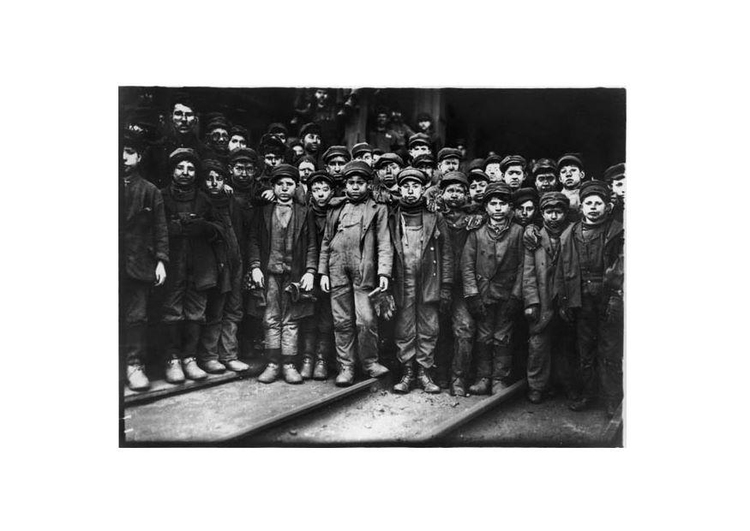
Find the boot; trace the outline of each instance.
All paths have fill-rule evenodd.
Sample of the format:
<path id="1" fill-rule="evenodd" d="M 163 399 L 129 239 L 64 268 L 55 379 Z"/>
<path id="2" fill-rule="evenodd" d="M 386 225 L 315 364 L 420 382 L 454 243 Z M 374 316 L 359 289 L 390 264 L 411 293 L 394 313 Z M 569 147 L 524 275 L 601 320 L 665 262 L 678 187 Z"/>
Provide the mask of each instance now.
<path id="1" fill-rule="evenodd" d="M 280 370 L 279 364 L 271 362 L 267 364 L 265 369 L 262 374 L 258 377 L 258 381 L 262 383 L 272 383 L 277 380 Z"/>
<path id="2" fill-rule="evenodd" d="M 441 392 L 441 388 L 433 382 L 430 376 L 428 371 L 422 366 L 418 364 L 417 375 L 417 380 L 425 392 L 431 394 L 438 394 Z"/>
<path id="3" fill-rule="evenodd" d="M 378 378 L 388 373 L 390 371 L 386 367 L 377 362 L 373 362 L 368 365 L 363 367 L 363 370 L 372 378 Z"/>
<path id="4" fill-rule="evenodd" d="M 197 363 L 195 358 L 190 357 L 182 360 L 183 370 L 185 375 L 188 379 L 195 380 L 202 380 L 207 377 L 207 373 L 200 368 Z"/>
<path id="5" fill-rule="evenodd" d="M 250 366 L 247 364 L 237 359 L 227 360 L 222 362 L 226 368 L 235 372 L 241 372 L 249 370 Z"/>
<path id="6" fill-rule="evenodd" d="M 297 370 L 294 363 L 284 363 L 282 367 L 282 371 L 284 379 L 287 383 L 292 384 L 299 384 L 303 383 L 303 378 Z"/>
<path id="7" fill-rule="evenodd" d="M 326 362 L 324 356 L 318 355 L 315 363 L 313 375 L 313 379 L 318 380 L 326 380 L 328 376 L 328 371 Z"/>
<path id="8" fill-rule="evenodd" d="M 216 360 L 207 360 L 205 361 L 201 361 L 199 365 L 202 369 L 208 373 L 215 374 L 219 374 L 225 372 L 226 368 L 223 364 Z"/>
<path id="9" fill-rule="evenodd" d="M 414 381 L 415 377 L 413 366 L 413 361 L 409 360 L 403 364 L 403 368 L 402 377 L 400 381 L 394 385 L 393 390 L 396 393 L 401 394 L 405 394 L 409 393 L 411 386 Z"/>
<path id="10" fill-rule="evenodd" d="M 165 379 L 168 383 L 177 384 L 182 384 L 185 380 L 185 375 L 184 375 L 181 363 L 179 359 L 174 358 L 167 361 L 165 367 Z"/>
<path id="11" fill-rule="evenodd" d="M 467 396 L 464 380 L 461 378 L 454 378 L 450 385 L 450 396 Z"/>
<path id="12" fill-rule="evenodd" d="M 302 379 L 308 380 L 312 378 L 313 374 L 314 366 L 312 357 L 307 355 L 303 358 L 301 368 L 299 372 Z"/>
<path id="13" fill-rule="evenodd" d="M 490 346 L 486 344 L 476 344 L 477 372 L 475 383 L 469 387 L 469 393 L 473 395 L 485 395 L 490 393 L 491 387 L 491 383 L 492 363 L 490 351 Z"/>
<path id="14" fill-rule="evenodd" d="M 354 382 L 354 367 L 350 365 L 342 367 L 335 381 L 335 385 L 340 387 L 344 387 L 351 386 Z"/>
<path id="15" fill-rule="evenodd" d="M 150 383 L 145 373 L 144 366 L 138 363 L 134 363 L 126 365 L 126 374 L 127 384 L 130 389 L 136 391 L 146 390 L 150 387 Z"/>
<path id="16" fill-rule="evenodd" d="M 490 378 L 479 378 L 474 384 L 470 386 L 468 390 L 471 395 L 486 395 L 490 393 L 491 386 L 491 382 Z"/>

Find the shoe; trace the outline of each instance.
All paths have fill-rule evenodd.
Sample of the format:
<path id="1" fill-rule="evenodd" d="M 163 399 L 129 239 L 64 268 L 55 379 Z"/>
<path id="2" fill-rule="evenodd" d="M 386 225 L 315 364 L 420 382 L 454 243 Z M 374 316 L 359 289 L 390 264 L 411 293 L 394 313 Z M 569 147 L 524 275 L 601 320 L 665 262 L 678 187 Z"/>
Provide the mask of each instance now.
<path id="1" fill-rule="evenodd" d="M 491 382 L 489 378 L 479 378 L 474 384 L 470 386 L 468 390 L 471 395 L 486 395 L 490 393 L 491 386 Z"/>
<path id="2" fill-rule="evenodd" d="M 510 387 L 512 383 L 506 379 L 494 378 L 496 379 L 492 379 L 492 383 L 491 394 L 495 395 L 501 392 Z"/>
<path id="3" fill-rule="evenodd" d="M 199 365 L 201 369 L 208 373 L 215 374 L 219 374 L 225 372 L 226 369 L 224 365 L 218 361 L 214 360 L 209 360 L 205 361 L 202 361 Z"/>
<path id="4" fill-rule="evenodd" d="M 250 369 L 249 365 L 241 361 L 235 359 L 233 360 L 229 360 L 222 362 L 226 368 L 235 372 L 242 372 L 246 371 Z"/>
<path id="5" fill-rule="evenodd" d="M 165 369 L 165 380 L 170 383 L 175 384 L 183 383 L 185 381 L 185 377 L 180 360 L 178 359 L 171 359 L 166 362 Z"/>
<path id="6" fill-rule="evenodd" d="M 313 380 L 326 380 L 328 376 L 328 371 L 326 363 L 324 359 L 318 359 L 315 363 L 313 374 Z"/>
<path id="7" fill-rule="evenodd" d="M 126 372 L 127 384 L 130 389 L 136 391 L 146 390 L 150 387 L 150 383 L 145 373 L 144 366 L 141 364 L 129 364 L 126 368 Z"/>
<path id="8" fill-rule="evenodd" d="M 398 394 L 405 394 L 409 393 L 412 385 L 414 381 L 415 376 L 413 368 L 413 362 L 410 360 L 403 365 L 403 371 L 401 380 L 393 386 L 393 391 Z"/>
<path id="9" fill-rule="evenodd" d="M 425 368 L 418 364 L 417 376 L 417 380 L 425 392 L 431 394 L 438 394 L 441 392 L 441 388 L 433 382 L 428 372 Z"/>
<path id="10" fill-rule="evenodd" d="M 313 371 L 314 367 L 313 360 L 311 357 L 305 357 L 302 362 L 302 365 L 299 372 L 302 378 L 303 379 L 307 380 L 311 379 L 313 375 Z"/>
<path id="11" fill-rule="evenodd" d="M 463 396 L 461 397 L 467 396 L 466 390 L 465 388 L 465 384 L 462 378 L 456 378 L 451 381 L 450 387 L 450 395 L 453 396 Z"/>
<path id="12" fill-rule="evenodd" d="M 582 397 L 577 400 L 571 402 L 568 406 L 570 410 L 575 411 L 583 411 L 590 407 L 593 401 L 591 398 L 586 397 Z"/>
<path id="13" fill-rule="evenodd" d="M 299 384 L 303 382 L 303 379 L 293 363 L 285 363 L 282 367 L 282 371 L 284 379 L 287 383 L 292 384 Z"/>
<path id="14" fill-rule="evenodd" d="M 280 368 L 278 364 L 274 363 L 268 363 L 265 369 L 262 374 L 258 377 L 258 381 L 262 383 L 272 383 L 277 380 L 280 372 Z"/>
<path id="15" fill-rule="evenodd" d="M 202 380 L 207 378 L 207 373 L 200 368 L 197 363 L 195 358 L 186 358 L 182 360 L 183 370 L 186 378 L 193 380 Z"/>
<path id="16" fill-rule="evenodd" d="M 344 387 L 351 386 L 354 382 L 354 366 L 345 366 L 341 368 L 341 369 L 335 380 L 335 385 L 340 387 Z"/>
<path id="17" fill-rule="evenodd" d="M 366 367 L 364 367 L 364 371 L 372 378 L 378 378 L 388 373 L 390 371 L 386 367 L 377 362 L 374 362 Z"/>
<path id="18" fill-rule="evenodd" d="M 527 395 L 527 397 L 530 402 L 534 404 L 539 404 L 543 402 L 544 400 L 544 396 L 542 392 L 537 390 L 530 390 Z"/>

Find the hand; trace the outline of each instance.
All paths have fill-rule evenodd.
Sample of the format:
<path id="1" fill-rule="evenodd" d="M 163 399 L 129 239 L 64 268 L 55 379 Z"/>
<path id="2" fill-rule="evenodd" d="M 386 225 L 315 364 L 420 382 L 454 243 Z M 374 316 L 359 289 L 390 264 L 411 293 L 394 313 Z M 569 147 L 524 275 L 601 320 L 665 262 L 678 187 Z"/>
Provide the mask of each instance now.
<path id="1" fill-rule="evenodd" d="M 313 273 L 308 272 L 303 275 L 300 281 L 300 288 L 304 291 L 309 291 L 313 289 L 314 285 L 314 277 Z"/>
<path id="2" fill-rule="evenodd" d="M 261 193 L 261 198 L 265 200 L 270 202 L 273 201 L 275 196 L 273 191 L 271 190 L 266 190 Z"/>
<path id="3" fill-rule="evenodd" d="M 481 299 L 481 295 L 475 295 L 465 299 L 470 313 L 475 319 L 480 320 L 484 319 L 486 316 L 486 309 L 484 304 Z"/>
<path id="4" fill-rule="evenodd" d="M 539 306 L 535 304 L 529 307 L 524 310 L 524 314 L 528 321 L 533 322 L 538 321 L 539 317 Z"/>
<path id="5" fill-rule="evenodd" d="M 330 292 L 330 281 L 328 276 L 326 275 L 322 275 L 320 281 L 320 285 L 323 292 L 328 293 Z"/>
<path id="6" fill-rule="evenodd" d="M 264 289 L 264 276 L 260 268 L 252 268 L 251 275 L 252 281 L 259 287 Z"/>
<path id="7" fill-rule="evenodd" d="M 540 230 L 536 225 L 530 224 L 524 231 L 523 238 L 523 242 L 526 249 L 530 251 L 535 251 L 539 246 L 541 241 L 540 236 Z"/>
<path id="8" fill-rule="evenodd" d="M 379 286 L 382 291 L 387 291 L 389 284 L 389 279 L 386 277 L 381 275 L 379 278 Z"/>
<path id="9" fill-rule="evenodd" d="M 229 195 L 233 195 L 234 193 L 234 192 L 233 188 L 229 185 L 225 183 L 224 188 L 223 187 L 225 194 Z"/>
<path id="10" fill-rule="evenodd" d="M 155 278 L 156 276 L 155 286 L 160 286 L 164 284 L 166 279 L 166 272 L 164 263 L 160 259 L 157 263 L 155 270 Z"/>

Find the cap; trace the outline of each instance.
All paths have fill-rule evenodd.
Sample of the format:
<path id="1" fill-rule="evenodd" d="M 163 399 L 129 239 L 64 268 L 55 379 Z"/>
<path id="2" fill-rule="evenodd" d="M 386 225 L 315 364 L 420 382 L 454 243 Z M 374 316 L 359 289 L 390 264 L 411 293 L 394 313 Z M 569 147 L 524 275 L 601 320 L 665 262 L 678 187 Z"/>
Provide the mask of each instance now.
<path id="1" fill-rule="evenodd" d="M 311 187 L 314 182 L 322 181 L 328 183 L 331 188 L 335 187 L 335 182 L 333 177 L 326 171 L 322 170 L 317 170 L 312 173 L 307 179 L 307 185 Z"/>
<path id="2" fill-rule="evenodd" d="M 231 127 L 227 119 L 223 115 L 219 114 L 211 118 L 207 123 L 206 130 L 209 132 L 215 129 L 219 128 L 224 129 L 228 131 Z"/>
<path id="3" fill-rule="evenodd" d="M 226 165 L 215 159 L 205 159 L 203 162 L 202 167 L 204 175 L 208 175 L 210 171 L 215 171 L 227 178 L 228 174 Z"/>
<path id="4" fill-rule="evenodd" d="M 345 179 L 351 176 L 356 175 L 360 175 L 364 177 L 368 180 L 372 178 L 373 174 L 372 169 L 368 164 L 363 161 L 359 160 L 349 161 L 344 167 L 343 170 L 343 174 Z"/>
<path id="5" fill-rule="evenodd" d="M 286 126 L 284 124 L 276 122 L 277 123 L 271 123 L 268 127 L 268 128 L 267 132 L 272 134 L 277 133 L 283 133 L 288 136 L 288 130 Z"/>
<path id="6" fill-rule="evenodd" d="M 229 133 L 230 138 L 236 135 L 241 136 L 247 140 L 249 140 L 249 132 L 244 126 L 235 125 L 230 128 Z"/>
<path id="7" fill-rule="evenodd" d="M 510 201 L 512 197 L 512 193 L 511 189 L 508 185 L 503 182 L 492 182 L 488 184 L 485 190 L 482 202 L 486 203 L 492 196 L 499 197 L 507 201 Z"/>
<path id="8" fill-rule="evenodd" d="M 621 179 L 625 177 L 625 163 L 618 163 L 606 169 L 603 175 L 603 180 L 609 182 Z"/>
<path id="9" fill-rule="evenodd" d="M 556 163 L 552 160 L 548 158 L 540 158 L 533 163 L 532 168 L 532 173 L 534 176 L 545 173 L 552 173 L 557 174 L 558 169 Z"/>
<path id="10" fill-rule="evenodd" d="M 397 176 L 397 183 L 400 185 L 408 181 L 416 181 L 423 185 L 427 181 L 427 177 L 424 172 L 415 168 L 411 167 L 405 167 Z"/>
<path id="11" fill-rule="evenodd" d="M 200 157 L 194 150 L 190 148 L 177 148 L 170 154 L 169 159 L 169 164 L 172 168 L 183 161 L 187 160 L 193 163 L 196 167 L 197 170 L 201 163 Z"/>
<path id="12" fill-rule="evenodd" d="M 229 158 L 229 163 L 232 164 L 239 161 L 243 161 L 258 162 L 258 155 L 256 151 L 250 148 L 238 148 L 230 153 Z"/>
<path id="13" fill-rule="evenodd" d="M 322 160 L 327 163 L 331 159 L 335 157 L 340 156 L 344 158 L 347 163 L 351 160 L 351 156 L 349 152 L 345 146 L 337 145 L 329 147 L 322 155 Z"/>
<path id="14" fill-rule="evenodd" d="M 515 206 L 519 206 L 524 203 L 530 200 L 535 204 L 538 204 L 539 196 L 537 190 L 534 188 L 527 187 L 518 189 L 514 192 L 512 198 Z"/>
<path id="15" fill-rule="evenodd" d="M 470 183 L 474 181 L 479 180 L 490 181 L 489 177 L 484 171 L 478 170 L 472 170 L 467 177 L 468 182 Z"/>
<path id="16" fill-rule="evenodd" d="M 441 149 L 438 153 L 437 157 L 438 163 L 448 158 L 456 158 L 460 161 L 462 158 L 461 152 L 455 148 L 446 147 Z"/>
<path id="17" fill-rule="evenodd" d="M 381 156 L 385 153 L 383 149 L 379 148 L 374 148 L 372 152 L 374 156 L 375 155 L 381 155 Z"/>
<path id="18" fill-rule="evenodd" d="M 409 137 L 408 142 L 408 147 L 411 148 L 415 145 L 419 144 L 423 144 L 429 146 L 430 144 L 430 137 L 425 134 L 421 133 L 417 133 Z"/>
<path id="19" fill-rule="evenodd" d="M 321 129 L 318 124 L 314 122 L 310 122 L 302 126 L 299 133 L 300 138 L 304 139 L 305 135 L 310 134 L 316 134 L 321 135 Z"/>
<path id="20" fill-rule="evenodd" d="M 585 182 L 581 185 L 579 195 L 581 202 L 587 197 L 591 195 L 599 195 L 606 202 L 608 202 L 610 197 L 610 191 L 607 185 L 603 181 L 595 180 Z"/>
<path id="21" fill-rule="evenodd" d="M 142 154 L 147 146 L 146 138 L 144 133 L 138 133 L 134 131 L 128 130 L 124 130 L 122 139 L 124 146 L 127 146 Z"/>
<path id="22" fill-rule="evenodd" d="M 365 142 L 360 143 L 356 144 L 352 147 L 351 154 L 352 158 L 355 158 L 360 155 L 366 153 L 372 153 L 373 151 L 372 146 Z"/>
<path id="23" fill-rule="evenodd" d="M 428 164 L 433 168 L 435 167 L 435 160 L 433 156 L 429 153 L 421 153 L 413 159 L 412 164 L 413 167 L 416 167 L 417 165 Z"/>
<path id="24" fill-rule="evenodd" d="M 458 171 L 450 171 L 443 175 L 439 185 L 441 189 L 445 189 L 448 185 L 453 184 L 460 184 L 464 186 L 468 189 L 469 183 L 466 177 L 462 172 Z"/>
<path id="25" fill-rule="evenodd" d="M 557 164 L 558 169 L 565 165 L 576 165 L 579 169 L 583 169 L 583 160 L 580 154 L 576 153 L 567 153 L 558 159 Z"/>
<path id="26" fill-rule="evenodd" d="M 271 172 L 270 180 L 272 183 L 278 179 L 284 177 L 289 177 L 293 179 L 295 183 L 299 183 L 299 171 L 294 166 L 285 163 L 281 163 L 274 167 Z"/>
<path id="27" fill-rule="evenodd" d="M 375 164 L 375 169 L 380 169 L 388 163 L 394 162 L 399 165 L 399 167 L 404 168 L 404 163 L 400 156 L 394 153 L 389 152 L 382 155 Z"/>
<path id="28" fill-rule="evenodd" d="M 502 159 L 500 163 L 500 168 L 502 172 L 506 172 L 507 168 L 513 165 L 521 165 L 524 172 L 527 164 L 525 159 L 519 155 L 509 155 Z"/>
<path id="29" fill-rule="evenodd" d="M 495 164 L 499 164 L 504 160 L 498 155 L 494 154 L 487 157 L 484 162 L 484 168 L 486 171 L 486 167 L 490 164 L 497 163 Z"/>
<path id="30" fill-rule="evenodd" d="M 562 207 L 567 210 L 570 206 L 570 201 L 568 197 L 561 192 L 545 192 L 541 198 L 539 203 L 541 211 L 550 206 L 557 205 L 563 206 Z"/>
<path id="31" fill-rule="evenodd" d="M 417 122 L 426 121 L 432 121 L 432 117 L 429 113 L 425 112 L 421 112 L 416 116 L 416 120 Z"/>
<path id="32" fill-rule="evenodd" d="M 262 136 L 260 142 L 260 150 L 263 155 L 271 153 L 281 156 L 283 156 L 286 150 L 286 146 L 284 144 L 279 138 L 274 135 L 266 133 Z"/>
<path id="33" fill-rule="evenodd" d="M 468 167 L 469 171 L 469 172 L 478 171 L 483 171 L 485 167 L 485 159 L 481 158 L 474 158 L 470 163 Z"/>
<path id="34" fill-rule="evenodd" d="M 302 162 L 310 162 L 316 170 L 318 166 L 315 157 L 308 155 L 303 155 L 296 160 L 294 165 L 298 168 Z"/>

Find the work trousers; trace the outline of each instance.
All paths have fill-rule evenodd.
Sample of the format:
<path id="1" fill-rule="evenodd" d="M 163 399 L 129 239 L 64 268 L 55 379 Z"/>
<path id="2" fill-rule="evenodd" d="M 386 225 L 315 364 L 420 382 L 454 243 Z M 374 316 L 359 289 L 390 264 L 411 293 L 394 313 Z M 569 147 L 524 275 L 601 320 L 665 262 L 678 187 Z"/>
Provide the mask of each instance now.
<path id="1" fill-rule="evenodd" d="M 418 364 L 425 368 L 431 368 L 434 363 L 434 355 L 437 342 L 439 326 L 438 303 L 421 303 L 417 294 L 415 282 L 413 277 L 407 276 L 404 282 L 404 305 L 398 311 L 395 330 L 395 341 L 398 348 L 398 359 L 402 364 L 415 358 Z"/>
<path id="2" fill-rule="evenodd" d="M 238 359 L 238 327 L 243 315 L 241 288 L 242 277 L 241 270 L 237 267 L 237 274 L 233 274 L 231 280 L 231 291 L 226 293 L 220 293 L 218 289 L 209 290 L 206 308 L 206 321 L 202 331 L 199 352 L 200 359 L 205 361 L 212 360 L 230 361 Z"/>
<path id="3" fill-rule="evenodd" d="M 162 309 L 162 323 L 169 324 L 190 321 L 195 322 L 204 323 L 208 294 L 208 290 L 198 290 L 194 283 L 183 278 L 170 281 L 168 276 L 165 288 L 165 294 Z"/>
<path id="4" fill-rule="evenodd" d="M 120 347 L 121 359 L 128 365 L 144 363 L 146 358 L 147 334 L 147 307 L 148 297 L 151 285 L 150 283 L 128 278 L 120 278 L 120 318 L 121 324 Z"/>
<path id="5" fill-rule="evenodd" d="M 292 318 L 292 303 L 290 294 L 284 290 L 290 285 L 290 274 L 278 274 L 268 273 L 265 279 L 267 286 L 266 296 L 267 304 L 263 321 L 264 326 L 266 354 L 270 363 L 293 363 L 297 352 L 299 321 Z"/>
<path id="6" fill-rule="evenodd" d="M 477 350 L 477 378 L 487 378 L 506 379 L 510 377 L 512 369 L 511 338 L 513 326 L 513 318 L 507 314 L 508 301 L 502 301 L 486 306 L 486 317 L 477 321 L 477 336 L 476 340 L 479 346 Z"/>
<path id="7" fill-rule="evenodd" d="M 315 358 L 328 360 L 333 348 L 333 320 L 330 296 L 324 293 L 316 293 L 317 300 L 315 304 L 315 310 L 313 315 L 302 320 L 300 327 L 300 338 L 303 357 Z"/>
<path id="8" fill-rule="evenodd" d="M 568 393 L 575 391 L 577 387 L 575 380 L 575 363 L 574 330 L 570 324 L 566 323 L 556 313 L 540 333 L 530 333 L 527 369 L 527 378 L 530 389 L 542 392 L 547 390 L 551 387 L 553 382 L 559 384 Z"/>
<path id="9" fill-rule="evenodd" d="M 331 305 L 334 328 L 336 353 L 337 361 L 340 367 L 353 366 L 355 359 L 355 334 L 356 336 L 356 351 L 364 368 L 378 361 L 378 331 L 376 315 L 372 304 L 368 296 L 369 290 L 353 284 L 348 283 L 343 285 L 338 285 L 331 290 Z"/>

